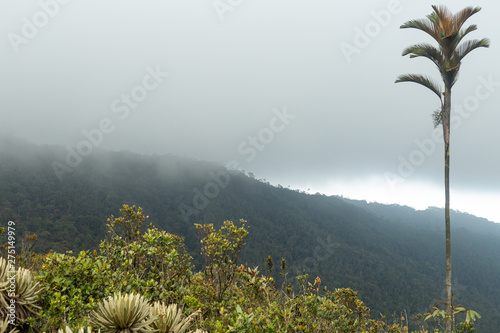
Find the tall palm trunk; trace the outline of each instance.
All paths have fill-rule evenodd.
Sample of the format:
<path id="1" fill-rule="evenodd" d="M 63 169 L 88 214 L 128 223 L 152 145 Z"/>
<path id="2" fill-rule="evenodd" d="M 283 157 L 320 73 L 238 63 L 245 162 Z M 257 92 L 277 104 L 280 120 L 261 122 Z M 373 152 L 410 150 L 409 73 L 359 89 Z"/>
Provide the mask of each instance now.
<path id="1" fill-rule="evenodd" d="M 451 255 L 450 205 L 449 175 L 450 167 L 450 129 L 451 107 L 451 89 L 445 87 L 443 111 L 443 129 L 445 152 L 445 220 L 446 254 L 446 300 L 447 304 L 446 313 L 446 333 L 451 333 L 451 329 L 452 323 L 451 319 L 452 313 L 452 293 L 451 288 L 452 278 Z"/>
<path id="2" fill-rule="evenodd" d="M 426 43 L 413 45 L 403 50 L 403 55 L 410 55 L 410 58 L 421 57 L 427 58 L 437 65 L 444 83 L 444 89 L 426 76 L 413 74 L 400 75 L 395 82 L 412 82 L 420 84 L 428 88 L 439 97 L 441 104 L 441 119 L 435 122 L 435 126 L 442 123 L 445 152 L 445 217 L 446 239 L 446 321 L 446 333 L 451 333 L 452 321 L 451 260 L 450 203 L 449 176 L 450 164 L 450 136 L 451 90 L 457 79 L 462 59 L 473 50 L 480 47 L 490 47 L 488 38 L 467 41 L 459 45 L 465 35 L 477 29 L 477 25 L 472 25 L 465 29 L 461 28 L 468 18 L 480 11 L 480 7 L 467 7 L 454 15 L 444 6 L 432 6 L 434 12 L 427 16 L 427 19 L 407 21 L 401 28 L 414 28 L 429 34 L 438 44 L 438 48 Z"/>

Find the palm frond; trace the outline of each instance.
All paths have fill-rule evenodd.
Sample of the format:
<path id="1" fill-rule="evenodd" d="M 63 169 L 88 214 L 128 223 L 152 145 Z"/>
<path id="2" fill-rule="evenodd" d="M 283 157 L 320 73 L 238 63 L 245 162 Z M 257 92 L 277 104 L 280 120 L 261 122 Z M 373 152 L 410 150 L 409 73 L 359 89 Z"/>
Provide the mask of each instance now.
<path id="1" fill-rule="evenodd" d="M 482 9 L 479 7 L 467 7 L 457 12 L 453 17 L 453 28 L 455 31 L 459 31 L 464 23 L 473 15 L 480 11 Z"/>
<path id="2" fill-rule="evenodd" d="M 438 19 L 437 22 L 433 20 L 436 25 L 436 22 L 440 29 L 440 30 L 445 34 L 441 37 L 444 38 L 452 34 L 454 30 L 453 27 L 453 15 L 449 9 L 445 6 L 442 5 L 438 6 L 433 5 L 432 7 Z"/>
<path id="3" fill-rule="evenodd" d="M 426 57 L 432 61 L 439 69 L 444 85 L 445 89 L 451 89 L 458 79 L 461 61 L 468 53 L 479 47 L 489 47 L 490 44 L 489 39 L 485 38 L 480 40 L 463 41 L 464 37 L 478 28 L 475 24 L 471 25 L 465 29 L 461 29 L 467 19 L 481 10 L 481 7 L 467 7 L 454 14 L 445 6 L 432 6 L 433 12 L 426 16 L 426 19 L 412 20 L 405 23 L 401 28 L 413 28 L 421 30 L 427 33 L 437 41 L 438 47 L 423 43 L 411 46 L 403 50 L 403 56 L 410 55 L 410 58 L 419 57 Z M 396 82 L 414 82 L 422 85 L 433 91 L 442 101 L 442 88 L 427 76 L 406 74 L 399 76 Z"/>
<path id="4" fill-rule="evenodd" d="M 455 37 L 453 48 L 453 49 L 457 49 L 456 48 L 465 36 L 471 32 L 477 30 L 477 25 L 470 25 L 466 30 L 460 29 L 457 33 Z"/>
<path id="5" fill-rule="evenodd" d="M 401 29 L 412 28 L 420 30 L 425 32 L 433 38 L 438 42 L 440 41 L 440 33 L 432 23 L 431 21 L 423 19 L 419 19 L 415 20 L 411 20 L 406 22 L 402 25 L 400 27 Z"/>
<path id="6" fill-rule="evenodd" d="M 415 74 L 405 74 L 398 76 L 398 77 L 395 82 L 395 83 L 406 82 L 412 82 L 420 84 L 426 87 L 432 91 L 438 96 L 440 100 L 442 99 L 441 94 L 442 89 L 440 87 L 435 81 L 430 78 L 426 76 Z"/>
<path id="7" fill-rule="evenodd" d="M 456 57 L 459 62 L 469 53 L 475 49 L 480 47 L 484 47 L 488 48 L 490 46 L 490 42 L 488 38 L 484 38 L 480 40 L 470 40 L 466 41 L 456 49 Z"/>
<path id="8" fill-rule="evenodd" d="M 432 45 L 425 43 L 420 44 L 416 44 L 406 48 L 402 51 L 402 56 L 410 55 L 410 58 L 421 57 L 425 57 L 429 59 L 437 66 L 440 71 L 445 66 L 443 54 L 442 55 L 441 51 Z"/>
<path id="9" fill-rule="evenodd" d="M 434 12 L 426 17 L 433 23 L 435 29 L 439 30 L 440 40 L 437 40 L 440 45 L 443 52 L 447 58 L 451 58 L 453 53 L 465 35 L 477 29 L 477 25 L 472 25 L 465 30 L 462 30 L 462 26 L 471 16 L 480 11 L 481 7 L 467 7 L 458 12 L 454 16 L 446 6 L 432 6 Z"/>

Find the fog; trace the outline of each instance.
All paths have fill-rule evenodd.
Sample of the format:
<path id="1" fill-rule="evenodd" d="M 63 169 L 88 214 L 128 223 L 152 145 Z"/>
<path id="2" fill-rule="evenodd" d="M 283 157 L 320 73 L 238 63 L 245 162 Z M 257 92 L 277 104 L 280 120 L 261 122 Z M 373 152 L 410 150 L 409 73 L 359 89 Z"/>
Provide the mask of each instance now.
<path id="1" fill-rule="evenodd" d="M 427 74 L 439 80 L 439 73 L 428 59 L 402 57 L 401 52 L 408 45 L 433 41 L 421 31 L 398 29 L 401 24 L 411 19 L 423 18 L 432 11 L 430 1 L 360 1 L 340 4 L 332 1 L 260 0 L 172 1 L 76 1 L 60 0 L 20 1 L 6 0 L 0 4 L 0 74 L 0 134 L 22 138 L 34 143 L 62 145 L 84 157 L 97 149 L 128 150 L 145 154 L 173 154 L 218 162 L 253 173 L 260 179 L 314 193 L 338 194 L 357 199 L 408 205 L 417 208 L 444 205 L 444 157 L 441 129 L 434 129 L 431 115 L 439 106 L 439 102 L 429 90 L 413 83 L 393 84 L 397 76 L 406 73 Z M 499 57 L 498 5 L 491 2 L 443 1 L 454 12 L 470 5 L 483 7 L 465 25 L 478 24 L 478 30 L 467 36 L 471 39 L 491 38 L 491 48 L 474 50 L 463 60 L 460 77 L 453 90 L 451 153 L 451 208 L 500 222 L 500 214 L 495 205 L 500 201 L 499 142 L 500 69 L 494 65 Z"/>

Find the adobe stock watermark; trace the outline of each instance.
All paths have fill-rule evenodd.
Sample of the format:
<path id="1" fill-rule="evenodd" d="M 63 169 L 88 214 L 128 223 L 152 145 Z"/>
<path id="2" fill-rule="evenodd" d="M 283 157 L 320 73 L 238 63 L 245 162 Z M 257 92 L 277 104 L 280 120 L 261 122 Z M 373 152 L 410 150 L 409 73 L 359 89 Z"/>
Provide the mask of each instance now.
<path id="1" fill-rule="evenodd" d="M 462 297 L 462 293 L 465 293 L 467 290 L 467 286 L 460 283 L 459 283 L 457 279 L 453 279 L 452 284 L 452 290 L 454 302 L 453 302 L 455 306 L 460 303 L 460 298 Z M 443 287 L 439 295 L 439 300 L 432 300 L 429 304 L 427 310 L 428 312 L 433 306 L 437 306 L 436 301 L 445 301 L 446 299 L 446 287 Z M 446 280 L 444 277 L 442 284 L 446 286 Z"/>
<path id="2" fill-rule="evenodd" d="M 65 163 L 55 161 L 51 164 L 54 172 L 58 179 L 62 181 L 65 174 L 71 172 L 82 163 L 84 157 L 88 156 L 93 152 L 94 148 L 102 144 L 105 135 L 111 134 L 116 128 L 115 122 L 110 117 L 105 117 L 100 120 L 95 128 L 85 129 L 81 132 L 84 138 L 76 144 L 75 149 L 67 145 Z M 111 102 L 110 109 L 112 113 L 116 114 L 119 120 L 125 120 L 130 114 L 131 110 L 138 108 L 141 102 L 144 102 L 150 93 L 159 87 L 170 74 L 164 71 L 157 65 L 155 69 L 149 66 L 145 69 L 147 73 L 143 78 L 141 83 L 133 87 L 129 93 L 124 93 Z"/>
<path id="3" fill-rule="evenodd" d="M 316 240 L 316 246 L 313 251 L 313 255 L 306 258 L 300 261 L 295 263 L 286 270 L 291 273 L 291 283 L 294 284 L 297 282 L 297 276 L 301 276 L 305 274 L 314 274 L 318 277 L 320 275 L 319 266 L 320 263 L 328 260 L 333 255 L 337 248 L 341 247 L 341 244 L 337 242 L 332 240 L 332 236 L 330 234 L 325 238 L 318 237 Z"/>
<path id="4" fill-rule="evenodd" d="M 16 244 L 15 221 L 8 221 L 7 234 L 8 239 L 7 256 L 8 254 L 7 263 L 7 284 L 5 290 L 7 293 L 8 299 L 6 299 L 4 305 L 7 309 L 6 315 L 8 318 L 8 323 L 11 325 L 15 325 L 16 321 L 16 275 L 17 271 L 16 266 Z"/>
<path id="5" fill-rule="evenodd" d="M 403 182 L 414 174 L 416 168 L 424 164 L 427 159 L 435 153 L 436 149 L 436 145 L 444 142 L 442 127 L 439 126 L 431 132 L 430 137 L 420 140 L 414 141 L 416 148 L 405 157 L 401 155 L 398 156 L 399 164 L 397 168 L 397 174 L 390 172 L 385 172 L 384 175 L 386 182 L 393 192 L 397 185 Z M 478 79 L 479 83 L 476 87 L 473 94 L 466 97 L 461 104 L 453 105 L 451 111 L 450 126 L 453 131 L 461 127 L 464 119 L 468 119 L 473 113 L 479 109 L 481 102 L 487 100 L 500 86 L 500 82 L 493 79 L 493 75 L 491 74 L 486 78 L 479 76 Z"/>
<path id="6" fill-rule="evenodd" d="M 178 206 L 180 211 L 186 224 L 189 224 L 190 216 L 199 214 L 203 210 L 210 204 L 210 200 L 214 199 L 220 194 L 221 190 L 225 188 L 229 185 L 231 178 L 231 174 L 237 175 L 240 165 L 238 161 L 234 160 L 227 163 L 225 169 L 215 173 L 210 171 L 209 175 L 212 180 L 205 184 L 201 189 L 197 187 L 193 188 L 194 195 L 192 201 L 192 206 L 182 203 Z M 272 111 L 274 115 L 270 120 L 268 126 L 261 129 L 254 135 L 250 135 L 237 146 L 237 152 L 242 156 L 246 156 L 245 160 L 250 163 L 257 157 L 258 153 L 262 151 L 274 140 L 276 135 L 284 130 L 296 116 L 287 112 L 286 106 L 282 110 L 274 109 Z"/>
<path id="7" fill-rule="evenodd" d="M 304 270 L 306 274 L 307 273 L 318 273 L 318 269 L 319 263 L 327 260 L 334 253 L 335 249 L 340 247 L 341 245 L 340 243 L 332 241 L 332 237 L 330 235 L 325 239 L 318 237 L 316 241 L 318 245 L 315 248 L 312 256 L 305 258 L 299 266 L 298 269 L 298 273 L 301 274 Z"/>
<path id="8" fill-rule="evenodd" d="M 15 53 L 20 53 L 20 45 L 26 45 L 38 35 L 41 29 L 42 29 L 48 25 L 50 21 L 60 13 L 61 6 L 67 5 L 72 0 L 42 0 L 38 2 L 40 8 L 31 18 L 25 17 L 21 17 L 22 25 L 20 29 L 20 33 L 16 33 L 12 32 L 8 33 L 7 37 Z"/>
<path id="9" fill-rule="evenodd" d="M 231 13 L 232 12 L 243 3 L 243 0 L 213 0 L 212 4 L 218 16 L 221 21 L 224 21 L 227 13 Z"/>
<path id="10" fill-rule="evenodd" d="M 342 42 L 339 46 L 348 64 L 352 62 L 352 57 L 361 53 L 364 49 L 368 47 L 372 41 L 380 35 L 384 28 L 387 28 L 390 24 L 394 15 L 400 14 L 404 9 L 400 0 L 389 0 L 387 3 L 386 8 L 378 10 L 373 10 L 369 13 L 373 20 L 368 21 L 363 27 L 355 27 L 353 40 L 350 42 Z"/>
<path id="11" fill-rule="evenodd" d="M 443 287 L 439 293 L 436 297 L 429 301 L 428 305 L 424 307 L 409 309 L 407 309 L 412 311 L 405 316 L 408 322 L 411 322 L 412 318 L 414 324 L 420 326 L 420 329 L 424 329 L 421 323 L 426 321 L 420 316 L 429 312 L 429 311 L 433 311 L 433 307 L 437 306 L 444 310 L 443 304 L 438 303 L 446 301 L 446 287 Z M 457 306 L 461 301 L 462 293 L 465 293 L 467 291 L 468 287 L 459 283 L 456 279 L 453 279 L 452 284 L 453 288 L 452 293 L 453 291 L 454 306 Z M 447 280 L 444 277 L 442 284 L 445 285 Z M 415 319 L 416 316 L 419 319 Z"/>

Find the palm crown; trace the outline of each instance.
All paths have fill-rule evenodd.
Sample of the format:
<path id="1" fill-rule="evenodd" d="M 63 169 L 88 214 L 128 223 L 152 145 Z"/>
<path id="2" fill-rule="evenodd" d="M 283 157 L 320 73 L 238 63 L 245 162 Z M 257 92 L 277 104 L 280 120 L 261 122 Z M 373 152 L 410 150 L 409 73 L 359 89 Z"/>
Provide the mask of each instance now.
<path id="1" fill-rule="evenodd" d="M 482 47 L 489 47 L 489 40 L 485 38 L 478 40 L 469 40 L 460 44 L 464 37 L 471 32 L 477 29 L 477 25 L 471 25 L 465 29 L 461 29 L 463 25 L 469 17 L 480 11 L 481 7 L 468 7 L 460 11 L 453 15 L 445 6 L 432 6 L 434 12 L 428 15 L 426 19 L 411 20 L 402 25 L 401 28 L 413 28 L 421 30 L 425 32 L 438 42 L 439 48 L 429 44 L 425 43 L 413 45 L 405 49 L 402 54 L 404 56 L 409 54 L 410 58 L 419 57 L 425 57 L 431 60 L 437 67 L 440 72 L 445 88 L 450 89 L 455 83 L 458 77 L 461 61 L 468 53 L 477 48 Z M 398 77 L 396 82 L 413 82 L 421 84 L 433 91 L 441 100 L 441 96 L 443 89 L 433 80 L 426 76 L 411 74 L 406 74 Z"/>

